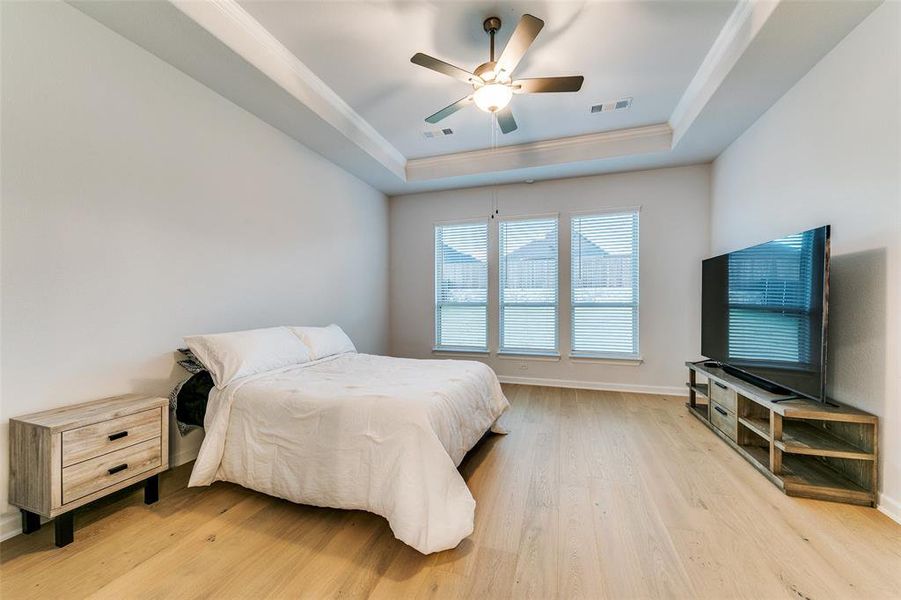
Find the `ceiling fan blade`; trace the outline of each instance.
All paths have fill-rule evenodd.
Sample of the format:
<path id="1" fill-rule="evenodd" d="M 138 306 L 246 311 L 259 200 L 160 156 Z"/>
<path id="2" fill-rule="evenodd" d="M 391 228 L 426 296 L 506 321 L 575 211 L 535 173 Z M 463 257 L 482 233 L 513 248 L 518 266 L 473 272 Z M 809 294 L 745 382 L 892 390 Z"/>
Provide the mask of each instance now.
<path id="1" fill-rule="evenodd" d="M 518 128 L 515 120 L 513 116 L 511 108 L 508 105 L 507 107 L 495 113 L 496 115 L 497 121 L 502 133 L 505 134 L 510 133 Z"/>
<path id="2" fill-rule="evenodd" d="M 524 14 L 517 25 L 511 37 L 497 62 L 496 67 L 498 71 L 502 70 L 508 74 L 511 74 L 533 42 L 544 25 L 542 20 L 528 14 Z"/>
<path id="3" fill-rule="evenodd" d="M 481 81 L 477 76 L 460 68 L 430 56 L 421 53 L 417 53 L 411 58 L 411 62 L 418 65 L 432 70 L 470 84 L 476 83 Z"/>
<path id="4" fill-rule="evenodd" d="M 543 93 L 566 92 L 576 92 L 580 90 L 584 80 L 584 76 L 565 76 L 563 77 L 549 77 L 515 80 L 512 85 L 515 93 Z"/>
<path id="5" fill-rule="evenodd" d="M 467 96 L 426 118 L 425 121 L 432 124 L 436 124 L 440 121 L 468 105 L 472 102 L 472 96 Z"/>

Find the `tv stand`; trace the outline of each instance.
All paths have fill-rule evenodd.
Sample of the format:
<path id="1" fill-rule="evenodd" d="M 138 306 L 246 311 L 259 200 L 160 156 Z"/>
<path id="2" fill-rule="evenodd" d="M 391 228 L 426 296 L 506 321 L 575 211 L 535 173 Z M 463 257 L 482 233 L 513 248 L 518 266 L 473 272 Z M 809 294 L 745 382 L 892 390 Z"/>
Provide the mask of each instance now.
<path id="1" fill-rule="evenodd" d="M 776 393 L 734 375 L 719 365 L 711 366 L 709 360 L 696 363 L 686 362 L 689 372 L 689 412 L 744 458 L 787 495 L 875 506 L 877 483 L 877 439 L 878 417 L 840 403 L 826 404 L 799 397 L 791 393 Z M 698 376 L 707 380 L 698 382 Z"/>

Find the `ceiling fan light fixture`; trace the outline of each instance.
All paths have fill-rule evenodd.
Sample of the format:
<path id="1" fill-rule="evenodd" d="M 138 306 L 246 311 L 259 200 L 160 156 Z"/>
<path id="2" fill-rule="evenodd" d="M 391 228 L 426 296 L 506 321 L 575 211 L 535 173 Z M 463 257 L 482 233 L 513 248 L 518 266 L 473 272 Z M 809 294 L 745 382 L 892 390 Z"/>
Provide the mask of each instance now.
<path id="1" fill-rule="evenodd" d="M 423 53 L 416 53 L 411 59 L 412 63 L 454 78 L 472 86 L 471 94 L 425 118 L 426 123 L 435 124 L 471 104 L 486 112 L 496 114 L 496 121 L 501 133 L 506 134 L 516 131 L 518 127 L 512 112 L 508 107 L 514 94 L 535 94 L 569 92 L 577 92 L 582 88 L 584 76 L 542 77 L 513 80 L 514 72 L 544 26 L 544 21 L 528 14 L 523 14 L 498 58 L 495 52 L 495 35 L 501 27 L 501 20 L 497 17 L 490 17 L 483 22 L 483 29 L 489 36 L 489 60 L 470 72 Z"/>
<path id="2" fill-rule="evenodd" d="M 504 109 L 511 101 L 513 94 L 513 89 L 506 85 L 493 83 L 477 88 L 473 95 L 473 99 L 476 105 L 482 110 L 488 112 L 494 112 Z"/>

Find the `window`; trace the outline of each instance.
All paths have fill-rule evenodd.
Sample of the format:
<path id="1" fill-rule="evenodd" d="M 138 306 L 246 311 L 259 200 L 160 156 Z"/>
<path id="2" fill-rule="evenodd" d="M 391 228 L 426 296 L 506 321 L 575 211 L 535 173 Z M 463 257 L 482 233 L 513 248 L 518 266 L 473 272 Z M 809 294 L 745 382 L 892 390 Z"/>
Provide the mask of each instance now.
<path id="1" fill-rule="evenodd" d="M 590 356 L 620 358 L 637 358 L 639 354 L 638 327 L 639 290 L 639 214 L 637 210 L 622 212 L 573 217 L 571 224 L 572 278 L 572 352 L 574 356 Z"/>
<path id="2" fill-rule="evenodd" d="M 548 354 L 557 352 L 557 327 L 558 267 L 557 218 L 504 221 L 499 223 L 500 267 L 500 352 L 532 354 Z"/>
<path id="3" fill-rule="evenodd" d="M 435 227 L 435 335 L 436 349 L 453 350 L 487 351 L 487 222 L 440 225 Z"/>

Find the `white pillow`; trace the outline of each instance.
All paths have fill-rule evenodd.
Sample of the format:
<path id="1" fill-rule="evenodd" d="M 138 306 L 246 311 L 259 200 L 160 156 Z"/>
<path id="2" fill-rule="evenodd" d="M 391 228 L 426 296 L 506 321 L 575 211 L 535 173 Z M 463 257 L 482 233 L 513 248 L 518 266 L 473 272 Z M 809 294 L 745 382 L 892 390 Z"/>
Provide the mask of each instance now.
<path id="1" fill-rule="evenodd" d="M 344 352 L 357 352 L 354 344 L 342 329 L 338 325 L 332 324 L 326 327 L 292 327 L 288 328 L 308 347 L 312 360 L 316 360 Z"/>
<path id="2" fill-rule="evenodd" d="M 268 328 L 217 334 L 189 336 L 184 339 L 191 351 L 209 371 L 217 388 L 223 388 L 236 379 L 311 360 L 307 346 L 285 327 Z"/>

